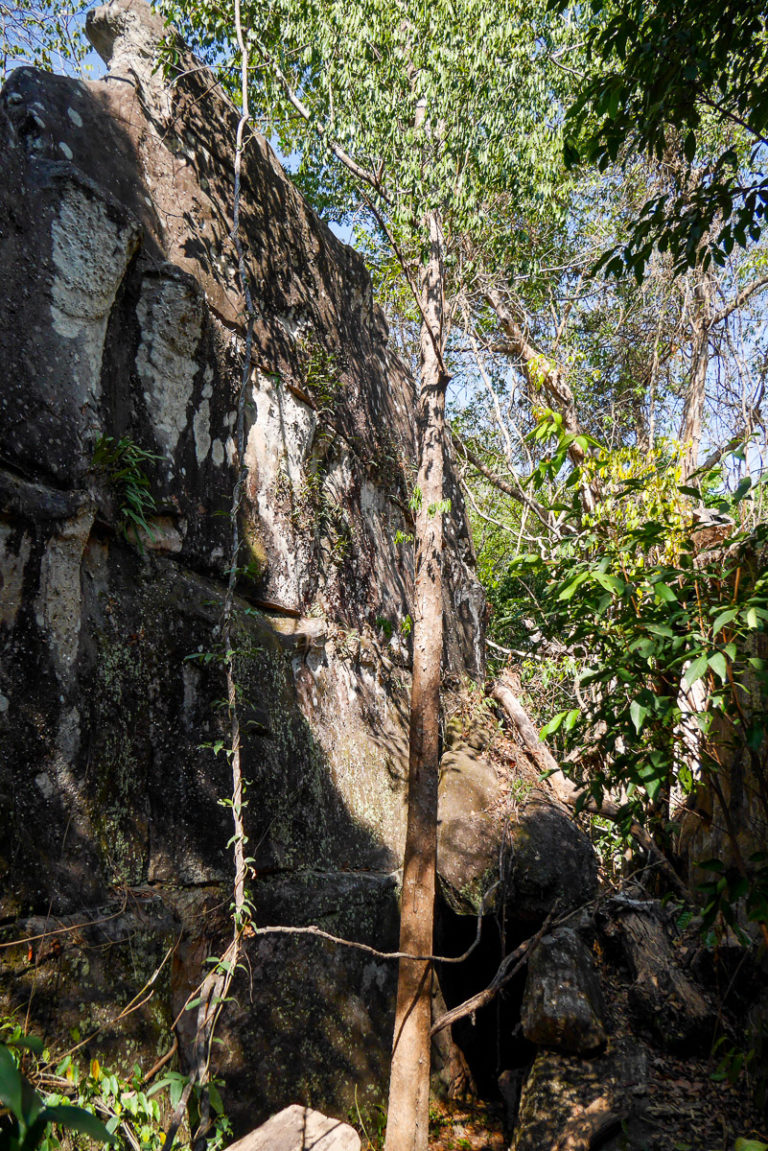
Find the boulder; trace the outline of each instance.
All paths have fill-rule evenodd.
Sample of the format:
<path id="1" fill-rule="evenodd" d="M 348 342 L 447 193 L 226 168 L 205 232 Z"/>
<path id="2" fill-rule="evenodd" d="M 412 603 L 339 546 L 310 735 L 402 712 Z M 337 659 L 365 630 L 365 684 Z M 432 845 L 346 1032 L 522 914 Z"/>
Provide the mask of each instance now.
<path id="1" fill-rule="evenodd" d="M 580 830 L 565 807 L 535 791 L 521 806 L 516 818 L 509 824 L 508 881 L 506 896 L 508 918 L 533 923 L 541 923 L 557 903 L 558 915 L 574 910 L 595 898 L 598 889 L 597 856 L 586 834 Z"/>
<path id="2" fill-rule="evenodd" d="M 300 1105 L 292 1105 L 279 1112 L 262 1125 L 230 1146 L 229 1151 L 361 1151 L 361 1138 L 352 1127 L 338 1120 L 328 1118 L 320 1112 Z"/>
<path id="3" fill-rule="evenodd" d="M 238 111 L 182 45 L 172 86 L 154 66 L 164 22 L 143 0 L 114 0 L 89 14 L 88 31 L 111 70 L 93 84 L 21 67 L 0 94 L 0 362 L 0 743 L 2 747 L 0 893 L 3 944 L 28 934 L 26 923 L 43 924 L 34 968 L 22 946 L 0 948 L 0 999 L 11 1010 L 34 994 L 33 1021 L 55 1040 L 55 1028 L 102 1026 L 89 1055 L 121 1050 L 129 1066 L 172 1046 L 165 1031 L 231 930 L 225 911 L 231 899 L 230 795 L 220 622 L 230 560 L 230 508 L 235 475 L 235 427 L 245 345 L 244 307 L 232 243 L 233 151 Z M 408 753 L 409 649 L 399 626 L 412 614 L 413 554 L 396 540 L 413 529 L 408 500 L 415 453 L 415 384 L 394 352 L 363 261 L 313 213 L 263 138 L 253 133 L 243 160 L 241 226 L 257 306 L 247 384 L 243 553 L 234 611 L 252 893 L 258 926 L 316 923 L 337 935 L 392 950 L 397 938 L 397 871 L 402 859 Z M 226 1011 L 227 1045 L 222 1057 L 238 1093 L 226 1101 L 237 1130 L 297 1098 L 346 1115 L 356 1095 L 378 1101 L 386 1087 L 396 965 L 315 938 L 253 935 L 247 957 L 263 977 L 238 987 L 238 1001 L 255 1007 Z M 460 488 L 447 445 L 445 671 L 452 682 L 483 673 L 483 606 Z M 108 1025 L 172 948 L 151 1000 L 113 1032 Z M 138 490 L 150 495 L 132 529 L 126 515 Z M 187 1016 L 178 1026 L 182 1062 L 191 1055 Z"/>
<path id="4" fill-rule="evenodd" d="M 453 720 L 447 725 L 446 744 L 440 767 L 438 855 L 440 891 L 452 913 L 477 916 L 484 906 L 486 912 L 494 911 L 505 901 L 507 922 L 540 925 L 556 904 L 561 915 L 592 901 L 598 892 L 597 857 L 588 836 L 575 824 L 571 811 L 538 783 L 538 769 L 523 752 L 500 739 L 496 730 L 482 714 L 462 725 Z M 494 892 L 490 891 L 501 876 L 504 881 Z M 492 746 L 499 752 L 492 757 L 487 753 Z"/>
<path id="5" fill-rule="evenodd" d="M 599 977 L 591 954 L 574 930 L 561 927 L 555 932 L 542 938 L 529 960 L 521 1014 L 523 1033 L 526 1039 L 538 1046 L 575 1054 L 587 1054 L 605 1045 L 606 1037 L 603 997 Z"/>
<path id="6" fill-rule="evenodd" d="M 652 1036 L 661 1046 L 674 1051 L 692 1051 L 711 1041 L 717 1015 L 716 1010 L 680 963 L 670 941 L 665 910 L 658 901 L 618 898 L 611 900 L 599 919 L 602 943 L 612 960 L 623 965 L 631 980 L 628 996 L 629 1007 L 638 1030 Z"/>
<path id="7" fill-rule="evenodd" d="M 486 895 L 499 878 L 500 850 L 504 834 L 504 822 L 500 780 L 492 764 L 463 742 L 454 740 L 445 751 L 441 760 L 439 794 L 438 869 L 441 892 L 451 910 L 460 915 L 478 915 L 483 907 Z M 498 901 L 486 900 L 485 911 L 491 910 Z"/>
<path id="8" fill-rule="evenodd" d="M 650 1127 L 645 1117 L 646 1096 L 648 1088 L 648 1069 L 646 1052 L 630 1040 L 622 1039 L 610 1045 L 603 1055 L 590 1059 L 544 1051 L 538 1054 L 522 1091 L 516 1128 L 510 1151 L 590 1151 L 594 1147 L 642 1151 L 648 1146 Z"/>

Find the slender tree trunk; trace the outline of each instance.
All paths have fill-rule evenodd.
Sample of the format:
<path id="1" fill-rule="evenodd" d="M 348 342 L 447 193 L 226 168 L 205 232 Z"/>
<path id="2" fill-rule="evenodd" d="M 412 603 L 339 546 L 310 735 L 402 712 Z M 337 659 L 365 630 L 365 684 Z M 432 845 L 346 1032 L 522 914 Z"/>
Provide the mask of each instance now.
<path id="1" fill-rule="evenodd" d="M 698 276 L 694 291 L 695 306 L 692 327 L 692 348 L 690 380 L 682 418 L 679 437 L 685 448 L 682 464 L 682 479 L 685 484 L 697 467 L 702 431 L 706 379 L 709 363 L 709 339 L 712 320 L 712 306 L 714 283 L 711 274 L 705 271 Z"/>
<path id="2" fill-rule="evenodd" d="M 443 604 L 442 591 L 444 415 L 446 378 L 442 363 L 443 327 L 443 289 L 442 236 L 438 214 L 432 211 L 427 219 L 430 241 L 429 258 L 422 270 L 422 301 L 420 419 L 421 447 L 418 479 L 421 501 L 416 523 L 417 550 L 416 563 L 413 674 L 411 702 L 408 807 L 401 910 L 400 951 L 415 955 L 432 955 L 436 867 L 440 678 L 443 637 Z M 423 960 L 400 960 L 385 1151 L 426 1151 L 428 1144 L 432 964 Z"/>

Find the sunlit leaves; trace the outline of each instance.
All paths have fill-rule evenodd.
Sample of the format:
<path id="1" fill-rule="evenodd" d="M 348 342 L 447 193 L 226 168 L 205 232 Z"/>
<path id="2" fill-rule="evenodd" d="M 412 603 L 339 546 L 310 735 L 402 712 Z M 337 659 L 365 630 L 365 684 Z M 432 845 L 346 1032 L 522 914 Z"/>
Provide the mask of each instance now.
<path id="1" fill-rule="evenodd" d="M 454 230 L 482 232 L 485 222 L 484 206 L 497 194 L 513 195 L 519 204 L 554 202 L 560 147 L 553 98 L 562 82 L 548 63 L 548 51 L 564 36 L 559 21 L 548 18 L 542 6 L 522 0 L 488 5 L 480 0 L 437 0 L 431 5 L 385 3 L 379 0 L 252 0 L 244 5 L 255 91 L 254 106 L 265 108 L 283 151 L 301 155 L 300 180 L 313 180 L 316 194 L 332 180 L 338 208 L 342 200 L 350 210 L 359 203 L 360 188 L 342 172 L 328 145 L 334 143 L 373 178 L 364 190 L 404 240 L 420 228 L 425 212 L 438 208 L 449 236 Z M 191 40 L 217 58 L 224 79 L 231 75 L 232 33 L 220 23 L 219 7 L 209 0 L 169 0 L 164 8 Z M 303 118 L 286 97 L 288 87 L 305 110 Z"/>
<path id="2" fill-rule="evenodd" d="M 607 271 L 619 273 L 627 266 L 641 278 L 655 245 L 671 254 L 677 268 L 701 262 L 722 264 L 733 246 L 757 240 L 765 222 L 768 188 L 762 162 L 768 126 L 768 101 L 764 80 L 768 63 L 767 16 L 762 0 L 657 0 L 641 6 L 629 0 L 606 5 L 596 0 L 580 10 L 594 63 L 569 114 L 568 164 L 585 160 L 604 169 L 634 152 L 644 153 L 676 172 L 673 194 L 648 199 L 626 246 L 605 255 Z M 568 0 L 553 0 L 552 8 L 562 12 Z M 713 140 L 712 125 L 726 135 Z"/>
<path id="3" fill-rule="evenodd" d="M 57 72 L 70 72 L 78 70 L 89 50 L 83 31 L 85 12 L 92 6 L 93 0 L 74 0 L 64 6 L 55 0 L 39 0 L 35 3 L 21 5 L 0 0 L 0 82 L 4 82 L 9 72 L 15 67 L 29 65 Z"/>
<path id="4" fill-rule="evenodd" d="M 709 745 L 713 723 L 728 724 L 748 746 L 760 747 L 764 727 L 750 720 L 748 694 L 768 690 L 768 663 L 754 655 L 752 632 L 768 630 L 768 582 L 749 558 L 760 545 L 761 529 L 739 531 L 738 520 L 741 505 L 755 490 L 756 480 L 729 493 L 714 477 L 701 484 L 721 514 L 726 512 L 727 550 L 710 551 L 700 542 L 691 499 L 675 483 L 674 457 L 647 459 L 642 469 L 633 470 L 624 452 L 610 453 L 601 448 L 588 466 L 602 478 L 602 498 L 589 516 L 577 505 L 563 512 L 571 531 L 537 561 L 529 552 L 511 565 L 528 588 L 536 580 L 539 626 L 546 639 L 571 653 L 582 653 L 587 668 L 577 678 L 579 711 L 559 710 L 542 732 L 573 752 L 599 730 L 599 766 L 584 782 L 592 798 L 619 789 L 634 797 L 638 817 L 642 816 L 640 797 L 653 804 L 673 786 L 693 788 L 697 781 L 687 762 L 688 740 L 697 744 L 701 771 L 718 771 L 718 758 Z M 540 499 L 544 496 L 546 468 L 539 466 L 531 477 Z M 551 458 L 558 459 L 562 427 L 552 422 Z M 657 473 L 666 465 L 671 480 Z"/>

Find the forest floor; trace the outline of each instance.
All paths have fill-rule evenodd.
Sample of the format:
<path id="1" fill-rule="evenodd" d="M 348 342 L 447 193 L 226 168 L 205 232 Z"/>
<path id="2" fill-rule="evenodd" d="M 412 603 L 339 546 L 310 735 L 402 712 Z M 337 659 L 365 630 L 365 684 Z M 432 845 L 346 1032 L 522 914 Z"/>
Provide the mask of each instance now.
<path id="1" fill-rule="evenodd" d="M 736 1139 L 755 1140 L 759 1143 L 768 1143 L 768 1125 L 754 1102 L 754 1086 L 745 1070 L 731 1081 L 727 1078 L 715 1080 L 711 1061 L 655 1055 L 651 1061 L 645 1116 L 656 1133 L 648 1146 L 669 1151 L 733 1151 Z M 478 1100 L 435 1104 L 431 1109 L 430 1151 L 506 1151 L 510 1143 L 505 1131 L 502 1105 Z"/>
<path id="2" fill-rule="evenodd" d="M 435 1103 L 430 1107 L 430 1151 L 506 1151 L 509 1142 L 505 1137 L 502 1105 L 475 1099 L 460 1102 L 454 1101 Z"/>

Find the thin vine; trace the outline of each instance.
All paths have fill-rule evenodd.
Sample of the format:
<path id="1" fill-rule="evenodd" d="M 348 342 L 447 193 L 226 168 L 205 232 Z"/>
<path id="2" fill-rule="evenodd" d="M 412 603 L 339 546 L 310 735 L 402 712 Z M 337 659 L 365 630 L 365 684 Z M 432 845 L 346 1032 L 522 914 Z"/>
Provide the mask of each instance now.
<path id="1" fill-rule="evenodd" d="M 230 729 L 230 747 L 228 752 L 232 781 L 231 807 L 233 823 L 232 843 L 235 870 L 232 912 L 233 933 L 229 946 L 200 985 L 194 1066 L 191 1078 L 201 1089 L 200 1120 L 194 1139 L 195 1151 L 202 1151 L 210 1124 L 210 1102 L 205 1086 L 209 1082 L 212 1047 L 217 1023 L 227 1000 L 239 959 L 243 935 L 252 917 L 252 908 L 246 893 L 248 862 L 245 855 L 246 839 L 243 816 L 246 803 L 242 767 L 242 748 L 235 673 L 236 651 L 233 642 L 233 610 L 241 546 L 240 517 L 245 481 L 245 410 L 247 390 L 250 380 L 255 312 L 240 232 L 240 210 L 245 132 L 250 120 L 248 92 L 249 65 L 242 24 L 240 0 L 234 0 L 235 27 L 241 60 L 241 113 L 237 127 L 234 162 L 233 222 L 230 236 L 237 254 L 238 276 L 245 303 L 246 328 L 237 413 L 236 438 L 237 473 L 230 513 L 232 541 L 227 588 L 223 606 L 221 627 Z"/>

